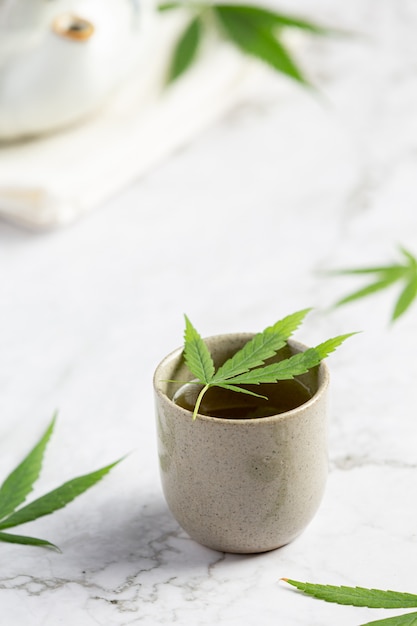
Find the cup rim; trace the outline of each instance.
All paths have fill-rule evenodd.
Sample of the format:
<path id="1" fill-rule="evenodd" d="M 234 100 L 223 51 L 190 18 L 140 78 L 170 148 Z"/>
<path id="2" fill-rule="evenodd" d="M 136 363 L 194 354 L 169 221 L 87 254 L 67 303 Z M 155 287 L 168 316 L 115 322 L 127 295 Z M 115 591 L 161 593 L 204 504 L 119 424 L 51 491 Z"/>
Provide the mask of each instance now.
<path id="1" fill-rule="evenodd" d="M 294 408 L 287 411 L 269 416 L 243 419 L 241 418 L 228 418 L 206 415 L 198 412 L 195 422 L 200 421 L 223 424 L 255 425 L 261 423 L 269 423 L 289 419 L 308 409 L 312 405 L 318 402 L 326 391 L 329 385 L 329 369 L 326 363 L 322 360 L 318 366 L 321 376 L 321 380 L 316 391 L 310 399 Z M 157 379 L 157 374 L 164 365 L 180 357 L 183 352 L 182 346 L 175 349 L 165 356 L 159 363 L 154 371 L 153 380 L 153 384 L 154 392 L 165 399 L 172 407 L 192 418 L 192 411 L 184 408 L 175 403 L 159 386 L 159 379 Z M 245 332 L 236 332 L 213 335 L 203 338 L 204 341 L 236 336 L 244 337 L 247 336 L 249 341 L 256 333 Z M 301 351 L 308 350 L 308 346 L 296 340 L 290 339 L 285 343 Z"/>

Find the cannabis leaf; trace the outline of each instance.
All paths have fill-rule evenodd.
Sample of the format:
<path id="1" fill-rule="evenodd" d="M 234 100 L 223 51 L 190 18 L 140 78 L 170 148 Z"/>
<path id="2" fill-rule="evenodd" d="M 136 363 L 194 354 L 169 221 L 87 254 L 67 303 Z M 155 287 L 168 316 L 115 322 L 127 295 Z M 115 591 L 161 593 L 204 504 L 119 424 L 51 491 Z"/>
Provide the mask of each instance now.
<path id="1" fill-rule="evenodd" d="M 229 40 L 243 52 L 268 64 L 277 71 L 284 74 L 306 86 L 308 82 L 292 57 L 286 49 L 281 40 L 282 29 L 291 28 L 302 30 L 315 35 L 324 35 L 336 32 L 306 20 L 289 15 L 281 14 L 266 8 L 250 5 L 214 3 L 200 3 L 170 2 L 159 5 L 159 11 L 167 11 L 175 9 L 189 9 L 191 13 L 191 19 L 180 36 L 174 50 L 168 80 L 171 81 L 177 78 L 189 68 L 195 59 L 201 42 L 204 30 L 214 27 L 219 34 Z"/>
<path id="2" fill-rule="evenodd" d="M 286 317 L 272 326 L 266 328 L 263 332 L 259 333 L 246 343 L 242 349 L 219 368 L 212 381 L 228 379 L 243 373 L 264 364 L 265 360 L 275 355 L 278 350 L 285 346 L 286 341 L 302 322 L 306 315 L 311 309 L 305 309 Z"/>
<path id="3" fill-rule="evenodd" d="M 391 265 L 363 268 L 343 269 L 330 273 L 338 275 L 374 275 L 374 280 L 360 289 L 349 294 L 336 302 L 335 306 L 340 306 L 373 294 L 390 287 L 398 282 L 402 287 L 400 294 L 395 304 L 391 318 L 391 321 L 395 321 L 407 311 L 417 297 L 417 259 L 409 251 L 400 246 L 400 251 L 403 257 L 403 262 Z"/>
<path id="4" fill-rule="evenodd" d="M 417 626 L 417 612 L 412 612 L 414 613 L 403 614 L 399 616 L 395 616 L 390 618 L 386 618 L 379 620 L 368 622 L 361 626 Z"/>
<path id="5" fill-rule="evenodd" d="M 214 7 L 215 12 L 227 35 L 242 51 L 267 63 L 276 70 L 283 73 L 305 85 L 309 84 L 306 79 L 274 32 L 273 26 L 267 26 L 268 19 L 254 19 L 254 17 L 268 17 L 269 12 L 253 9 L 253 13 L 242 12 L 240 7 L 222 5 Z"/>
<path id="6" fill-rule="evenodd" d="M 24 506 L 21 506 L 32 489 L 35 482 L 39 476 L 46 447 L 52 434 L 56 419 L 55 415 L 40 440 L 19 465 L 6 479 L 0 488 L 0 541 L 53 548 L 59 550 L 55 545 L 46 540 L 2 532 L 5 530 L 32 521 L 64 507 L 70 502 L 90 488 L 105 476 L 120 460 L 91 473 L 70 480 L 54 490 Z"/>
<path id="7" fill-rule="evenodd" d="M 417 595 L 402 592 L 388 591 L 358 587 L 339 586 L 305 583 L 285 578 L 281 579 L 306 594 L 325 601 L 345 605 L 361 607 L 395 609 L 417 607 Z M 417 626 L 417 612 L 407 614 L 370 622 L 361 626 Z"/>
<path id="8" fill-rule="evenodd" d="M 228 379 L 228 383 L 241 384 L 250 384 L 273 383 L 282 380 L 286 380 L 294 378 L 294 376 L 303 374 L 317 365 L 340 345 L 346 339 L 355 333 L 348 333 L 350 334 L 341 335 L 316 346 L 315 348 L 310 348 L 305 351 L 294 355 L 283 361 L 260 368 Z"/>
<path id="9" fill-rule="evenodd" d="M 347 605 L 360 607 L 379 608 L 410 608 L 417 607 L 417 595 L 407 593 L 392 591 L 385 591 L 360 587 L 339 586 L 305 583 L 285 578 L 281 579 L 308 595 L 330 602 Z"/>
<path id="10" fill-rule="evenodd" d="M 199 334 L 185 315 L 186 326 L 184 336 L 185 347 L 184 350 L 184 358 L 189 368 L 200 381 L 206 384 L 213 378 L 215 370 L 212 358 L 206 345 Z"/>
<path id="11" fill-rule="evenodd" d="M 333 351 L 346 339 L 354 333 L 347 334 L 338 336 L 303 352 L 294 355 L 277 363 L 265 365 L 265 361 L 274 356 L 286 343 L 288 339 L 301 323 L 310 309 L 304 309 L 288 316 L 257 334 L 250 340 L 235 354 L 215 371 L 214 363 L 207 346 L 186 315 L 185 318 L 186 325 L 184 336 L 184 359 L 195 379 L 193 383 L 202 385 L 193 412 L 193 420 L 196 419 L 203 397 L 210 387 L 216 386 L 233 391 L 264 398 L 258 394 L 238 385 L 257 385 L 263 383 L 274 383 L 280 380 L 288 380 L 306 372 L 320 363 L 323 358 Z"/>
<path id="12" fill-rule="evenodd" d="M 202 27 L 202 21 L 200 16 L 196 16 L 190 23 L 182 34 L 178 42 L 172 58 L 170 70 L 169 69 L 168 81 L 170 82 L 176 79 L 190 67 L 196 56 L 201 37 Z"/>
<path id="13" fill-rule="evenodd" d="M 55 414 L 46 431 L 38 443 L 20 464 L 6 479 L 0 489 L 0 520 L 6 517 L 16 509 L 16 507 L 24 502 L 28 494 L 32 491 L 34 482 L 38 479 L 41 470 L 44 453 L 48 442 L 53 431 L 56 419 Z"/>

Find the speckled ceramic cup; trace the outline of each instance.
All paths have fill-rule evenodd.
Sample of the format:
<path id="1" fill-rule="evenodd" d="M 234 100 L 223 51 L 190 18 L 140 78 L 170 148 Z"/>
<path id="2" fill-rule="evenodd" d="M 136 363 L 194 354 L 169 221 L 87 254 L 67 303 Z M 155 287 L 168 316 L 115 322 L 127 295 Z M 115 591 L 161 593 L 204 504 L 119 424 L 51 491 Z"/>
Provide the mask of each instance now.
<path id="1" fill-rule="evenodd" d="M 173 515 L 186 532 L 199 543 L 216 550 L 237 553 L 254 553 L 275 549 L 288 543 L 301 533 L 316 513 L 324 492 L 328 469 L 327 452 L 326 404 L 328 385 L 328 370 L 324 363 L 299 378 L 312 392 L 311 399 L 292 410 L 268 417 L 249 419 L 233 419 L 201 415 L 193 422 L 191 412 L 175 404 L 172 399 L 180 384 L 165 381 L 174 379 L 184 381 L 193 378 L 183 360 L 182 349 L 178 349 L 163 360 L 157 368 L 154 377 L 159 454 L 162 483 L 166 501 Z M 217 367 L 243 346 L 254 335 L 246 334 L 234 334 L 211 337 L 206 340 Z M 279 360 L 306 349 L 303 345 L 292 341 L 280 351 L 275 360 Z"/>

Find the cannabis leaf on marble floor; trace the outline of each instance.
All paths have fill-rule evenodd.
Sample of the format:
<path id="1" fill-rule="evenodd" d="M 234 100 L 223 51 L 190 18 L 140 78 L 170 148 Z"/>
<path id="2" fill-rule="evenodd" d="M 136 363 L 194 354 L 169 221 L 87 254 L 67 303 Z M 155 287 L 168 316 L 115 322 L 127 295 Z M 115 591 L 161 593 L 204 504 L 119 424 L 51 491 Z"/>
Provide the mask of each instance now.
<path id="1" fill-rule="evenodd" d="M 417 258 L 403 247 L 399 248 L 402 258 L 400 262 L 389 265 L 361 268 L 356 268 L 337 270 L 330 273 L 333 275 L 343 275 L 372 276 L 374 280 L 357 290 L 340 299 L 334 306 L 345 305 L 352 302 L 372 295 L 377 292 L 390 288 L 395 285 L 400 287 L 400 292 L 395 304 L 391 317 L 391 321 L 394 322 L 408 310 L 417 298 Z"/>
<path id="2" fill-rule="evenodd" d="M 309 21 L 293 16 L 279 13 L 267 8 L 246 4 L 234 4 L 195 2 L 167 2 L 158 6 L 160 11 L 178 9 L 189 10 L 190 18 L 175 47 L 167 80 L 173 81 L 187 71 L 197 58 L 205 33 L 214 30 L 222 37 L 230 41 L 244 53 L 266 63 L 275 70 L 297 81 L 305 86 L 310 86 L 308 81 L 283 42 L 282 33 L 287 29 L 301 30 L 316 35 L 325 35 L 337 32 Z"/>
<path id="3" fill-rule="evenodd" d="M 53 431 L 56 419 L 55 415 L 39 441 L 23 460 L 9 475 L 0 487 L 0 541 L 4 542 L 52 548 L 59 551 L 58 547 L 46 540 L 4 532 L 4 530 L 35 520 L 43 516 L 48 515 L 64 507 L 99 481 L 116 465 L 121 461 L 119 460 L 91 473 L 70 480 L 59 487 L 26 505 L 22 506 L 33 487 L 40 474 L 45 451 Z"/>
<path id="4" fill-rule="evenodd" d="M 265 397 L 240 385 L 256 385 L 294 379 L 294 377 L 305 373 L 317 365 L 355 332 L 337 336 L 311 348 L 275 363 L 265 365 L 265 361 L 274 356 L 282 348 L 286 345 L 287 340 L 299 326 L 310 309 L 305 309 L 289 315 L 254 336 L 237 352 L 216 370 L 213 359 L 206 344 L 187 316 L 185 316 L 184 349 L 184 361 L 195 378 L 189 384 L 202 386 L 195 403 L 192 420 L 196 419 L 204 395 L 212 387 L 217 387 L 265 399 Z"/>
<path id="5" fill-rule="evenodd" d="M 389 609 L 400 609 L 413 608 L 417 607 L 417 595 L 404 592 L 388 591 L 358 587 L 339 586 L 305 583 L 285 578 L 281 579 L 306 594 L 325 601 L 349 606 Z M 417 626 L 417 612 L 412 612 L 393 617 L 385 618 L 360 625 L 362 626 Z"/>

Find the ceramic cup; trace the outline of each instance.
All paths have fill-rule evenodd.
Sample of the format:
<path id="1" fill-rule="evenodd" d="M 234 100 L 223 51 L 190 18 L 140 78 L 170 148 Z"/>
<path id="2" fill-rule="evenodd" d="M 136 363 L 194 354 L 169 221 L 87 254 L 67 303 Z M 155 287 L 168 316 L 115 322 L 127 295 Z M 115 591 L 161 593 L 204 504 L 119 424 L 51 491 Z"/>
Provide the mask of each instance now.
<path id="1" fill-rule="evenodd" d="M 283 546 L 299 535 L 312 519 L 318 508 L 324 492 L 328 469 L 326 404 L 329 378 L 327 366 L 323 363 L 298 378 L 312 393 L 311 398 L 299 406 L 286 412 L 262 418 L 240 419 L 204 416 L 200 413 L 194 422 L 191 412 L 177 405 L 172 399 L 181 384 L 166 381 L 173 380 L 191 380 L 192 376 L 184 363 L 182 349 L 178 349 L 163 360 L 157 368 L 154 377 L 160 471 L 165 498 L 173 515 L 185 531 L 198 542 L 215 550 L 236 553 L 252 553 L 268 551 Z M 232 334 L 212 337 L 205 339 L 217 367 L 243 346 L 254 335 L 248 334 Z M 290 341 L 273 360 L 279 360 L 306 349 L 302 344 Z"/>

